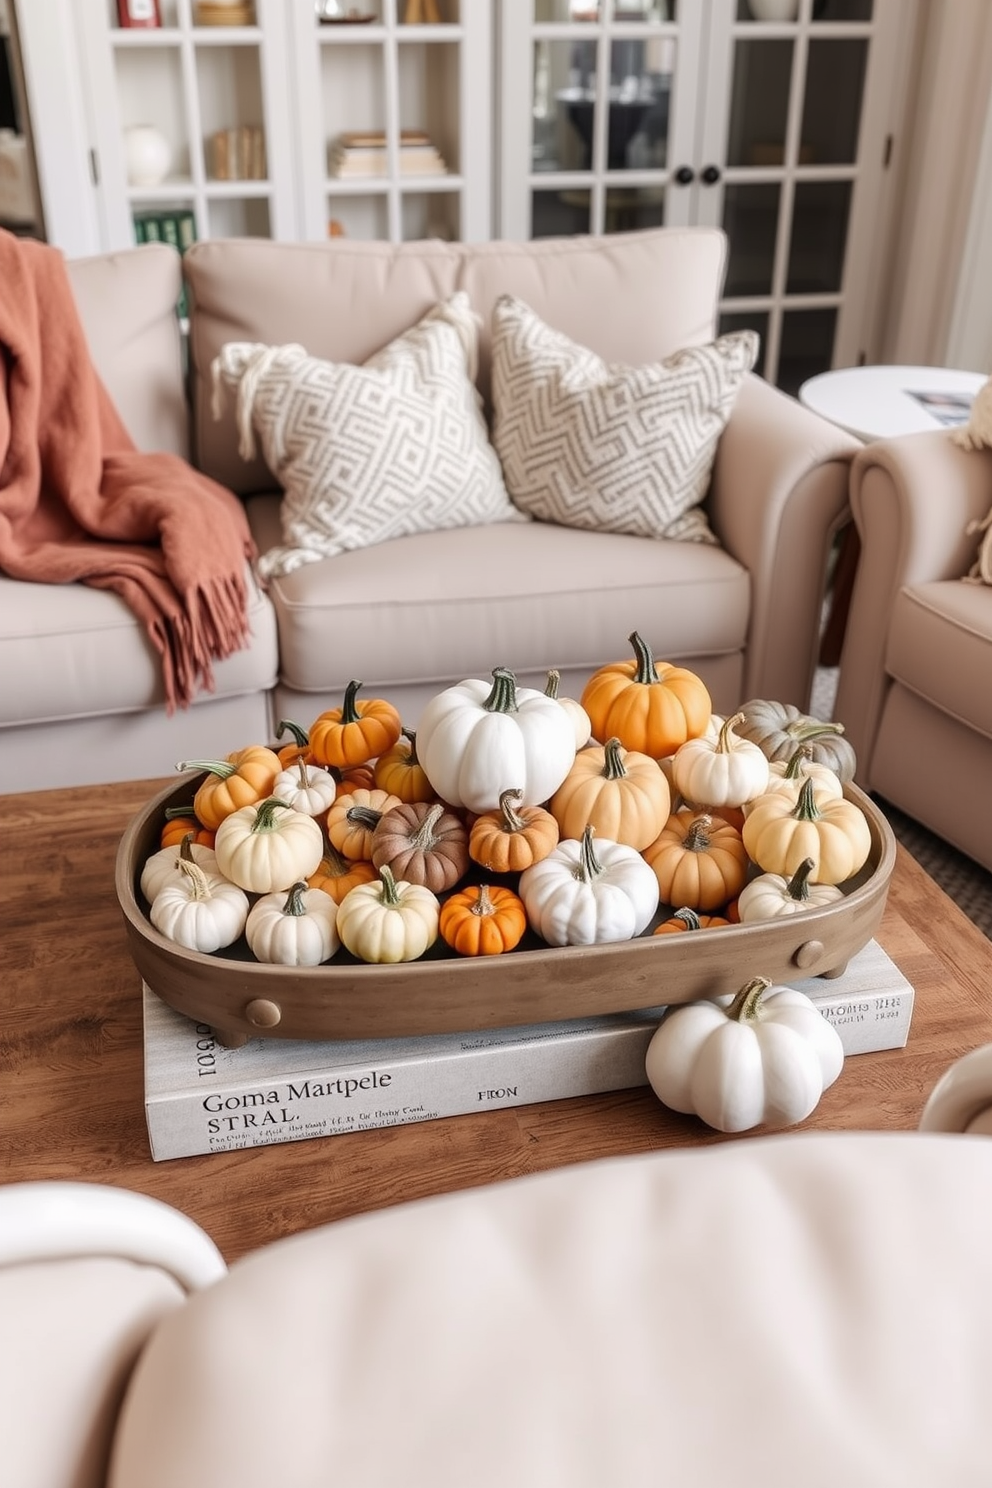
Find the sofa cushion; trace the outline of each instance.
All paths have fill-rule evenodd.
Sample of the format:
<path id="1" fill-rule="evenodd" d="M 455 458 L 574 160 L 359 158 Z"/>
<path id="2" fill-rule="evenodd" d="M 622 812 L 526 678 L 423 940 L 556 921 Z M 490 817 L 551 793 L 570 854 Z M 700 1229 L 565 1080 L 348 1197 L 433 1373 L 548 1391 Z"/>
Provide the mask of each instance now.
<path id="1" fill-rule="evenodd" d="M 294 691 L 340 695 L 349 680 L 444 683 L 470 676 L 487 677 L 495 665 L 510 665 L 518 672 L 593 668 L 603 661 L 603 636 L 614 635 L 616 660 L 629 656 L 627 637 L 635 627 L 652 640 L 658 660 L 740 654 L 746 641 L 750 599 L 749 574 L 719 547 L 588 532 L 535 522 L 457 529 L 400 538 L 306 566 L 270 581 L 269 594 L 279 618 L 281 677 Z M 281 541 L 277 496 L 250 498 L 249 519 L 261 552 Z"/>
<path id="2" fill-rule="evenodd" d="M 46 585 L 1 578 L 0 583 L 0 668 L 6 684 L 0 691 L 0 727 L 79 718 L 162 707 L 164 703 L 161 661 L 142 625 L 119 595 L 80 584 Z M 273 608 L 249 575 L 249 620 L 253 644 L 214 664 L 215 692 L 199 694 L 197 702 L 255 692 L 273 687 L 279 663 Z"/>
<path id="3" fill-rule="evenodd" d="M 462 292 L 434 307 L 417 323 L 359 367 L 309 357 L 303 347 L 227 343 L 214 365 L 218 386 L 233 393 L 243 454 L 253 456 L 256 434 L 267 464 L 283 488 L 281 519 L 283 543 L 263 554 L 258 565 L 263 577 L 286 573 L 307 563 L 411 533 L 492 522 L 526 520 L 507 497 L 498 457 L 491 445 L 474 383 L 479 325 Z"/>
<path id="4" fill-rule="evenodd" d="M 952 580 L 932 582 L 902 589 L 893 604 L 885 666 L 888 674 L 940 710 L 980 731 L 992 740 L 992 689 L 986 683 L 992 675 L 992 591 L 981 585 Z"/>
<path id="5" fill-rule="evenodd" d="M 737 332 L 701 346 L 685 348 L 660 361 L 636 366 L 609 362 L 550 327 L 521 300 L 503 294 L 493 310 L 492 353 L 493 439 L 514 504 L 534 517 L 568 526 L 647 537 L 716 541 L 700 504 L 706 493 L 717 446 L 743 378 L 754 367 L 759 343 L 754 331 Z"/>

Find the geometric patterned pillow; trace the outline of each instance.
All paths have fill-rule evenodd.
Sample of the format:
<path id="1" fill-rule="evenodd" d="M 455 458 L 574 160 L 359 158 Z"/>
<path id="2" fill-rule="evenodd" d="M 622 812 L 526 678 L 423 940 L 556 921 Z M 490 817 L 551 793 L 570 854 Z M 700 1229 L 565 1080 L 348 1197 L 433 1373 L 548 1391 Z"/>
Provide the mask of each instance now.
<path id="1" fill-rule="evenodd" d="M 267 465 L 283 488 L 281 519 L 284 545 L 261 555 L 257 569 L 263 578 L 290 572 L 301 565 L 408 534 L 468 525 L 528 519 L 509 502 L 498 460 L 491 446 L 475 382 L 479 321 L 462 292 L 430 310 L 422 320 L 360 366 L 311 358 L 300 345 L 270 346 L 228 342 L 213 363 L 214 417 L 220 416 L 223 389 L 235 394 L 240 454 L 252 459 L 257 436 Z"/>
<path id="2" fill-rule="evenodd" d="M 659 362 L 638 367 L 610 364 L 547 325 L 521 300 L 505 294 L 495 303 L 492 327 L 493 442 L 501 460 L 507 489 L 515 505 L 534 517 L 561 525 L 659 538 L 716 541 L 700 504 L 707 492 L 716 448 L 744 376 L 756 363 L 760 342 L 753 330 L 730 333 L 707 345 L 682 350 Z"/>

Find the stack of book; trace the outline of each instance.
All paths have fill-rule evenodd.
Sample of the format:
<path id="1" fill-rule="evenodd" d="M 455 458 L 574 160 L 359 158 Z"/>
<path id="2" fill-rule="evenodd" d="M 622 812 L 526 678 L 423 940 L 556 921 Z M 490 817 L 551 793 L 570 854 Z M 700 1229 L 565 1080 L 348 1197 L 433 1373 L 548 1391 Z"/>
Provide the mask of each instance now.
<path id="1" fill-rule="evenodd" d="M 646 1085 L 645 1054 L 664 1012 L 663 1007 L 554 1023 L 415 1038 L 316 1042 L 258 1039 L 232 1050 L 220 1044 L 207 1024 L 195 1023 L 170 1007 L 143 985 L 145 1109 L 152 1156 L 155 1161 L 327 1136 Z M 851 960 L 842 977 L 800 979 L 789 984 L 806 993 L 838 1030 L 847 1056 L 905 1046 L 915 998 L 912 986 L 874 940 Z"/>
<path id="2" fill-rule="evenodd" d="M 163 242 L 173 247 L 182 255 L 196 240 L 195 215 L 191 208 L 167 208 L 144 209 L 133 214 L 133 220 L 136 243 Z M 177 312 L 181 319 L 185 319 L 188 311 L 186 288 L 184 283 L 177 304 Z"/>
<path id="3" fill-rule="evenodd" d="M 264 130 L 259 125 L 242 125 L 216 131 L 209 138 L 209 173 L 212 179 L 220 181 L 251 180 L 265 180 L 267 172 Z"/>
<path id="4" fill-rule="evenodd" d="M 329 153 L 329 173 L 333 178 L 382 177 L 388 172 L 389 159 L 386 135 L 383 131 L 354 132 L 343 133 L 333 141 Z M 398 149 L 400 175 L 442 175 L 447 173 L 446 163 L 426 132 L 418 130 L 403 130 L 400 134 Z"/>

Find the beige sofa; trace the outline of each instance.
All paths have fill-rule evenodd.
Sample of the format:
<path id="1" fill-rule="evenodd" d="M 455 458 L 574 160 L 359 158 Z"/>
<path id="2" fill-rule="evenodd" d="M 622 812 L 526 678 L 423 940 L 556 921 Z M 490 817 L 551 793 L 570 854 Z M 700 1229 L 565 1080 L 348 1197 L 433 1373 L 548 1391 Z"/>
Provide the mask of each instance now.
<path id="1" fill-rule="evenodd" d="M 357 1216 L 273 1243 L 225 1268 L 209 1238 L 181 1214 L 142 1195 L 97 1184 L 17 1184 L 0 1187 L 0 1481 L 22 1488 L 263 1488 L 338 1483 L 353 1488 L 649 1488 L 794 1488 L 805 1485 L 979 1488 L 992 1466 L 992 1293 L 986 1281 L 992 1234 L 992 1142 L 992 1048 L 986 1046 L 953 1065 L 929 1098 L 918 1133 L 792 1132 L 586 1163 Z"/>
<path id="2" fill-rule="evenodd" d="M 757 695 L 806 704 L 816 660 L 826 559 L 833 534 L 846 512 L 848 468 L 857 442 L 752 375 L 741 391 L 719 446 L 706 507 L 718 546 L 588 532 L 539 522 L 458 529 L 406 537 L 313 563 L 252 590 L 252 646 L 216 666 L 216 691 L 167 718 L 155 654 L 120 598 L 79 585 L 57 589 L 0 579 L 0 646 L 6 686 L 0 692 L 0 792 L 164 775 L 181 759 L 213 757 L 271 737 L 280 719 L 309 724 L 358 677 L 366 696 L 389 695 L 412 727 L 427 696 L 449 683 L 509 665 L 526 685 L 544 687 L 548 669 L 559 669 L 563 694 L 579 688 L 595 665 L 629 656 L 627 638 L 635 628 L 649 640 L 658 659 L 689 665 L 707 681 L 718 711 Z M 187 379 L 174 312 L 180 263 L 169 248 L 151 246 L 70 264 L 71 279 L 97 367 L 139 447 L 178 451 L 244 497 L 261 551 L 280 541 L 279 496 L 264 464 L 240 459 L 232 409 L 216 422 L 211 413 L 210 365 L 226 341 L 301 342 L 313 356 L 359 363 L 411 325 L 441 298 L 463 288 L 486 325 L 498 293 L 514 293 L 547 322 L 610 361 L 640 364 L 713 339 L 727 245 L 718 230 L 655 230 L 634 234 L 518 244 L 375 243 L 277 244 L 262 240 L 212 241 L 195 246 L 184 259 L 192 300 Z M 478 386 L 488 391 L 488 333 L 483 329 Z"/>
<path id="3" fill-rule="evenodd" d="M 852 469 L 851 499 L 861 550 L 842 653 L 835 710 L 858 754 L 858 781 L 992 871 L 992 586 L 962 581 L 976 557 L 979 538 L 967 526 L 984 518 L 992 505 L 992 451 L 964 451 L 945 430 L 872 443 L 859 454 Z"/>

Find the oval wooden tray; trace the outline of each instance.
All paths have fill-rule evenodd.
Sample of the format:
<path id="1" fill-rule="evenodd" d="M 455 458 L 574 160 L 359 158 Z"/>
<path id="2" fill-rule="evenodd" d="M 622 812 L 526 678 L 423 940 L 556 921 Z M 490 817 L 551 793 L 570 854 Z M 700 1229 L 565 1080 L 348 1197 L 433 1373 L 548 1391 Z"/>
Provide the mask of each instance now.
<path id="1" fill-rule="evenodd" d="M 138 885 L 143 862 L 158 848 L 165 808 L 188 802 L 203 776 L 187 776 L 152 799 L 127 828 L 117 852 L 116 885 L 132 954 L 141 977 L 170 1007 L 210 1026 L 229 1047 L 260 1036 L 319 1040 L 414 1036 L 548 1022 L 690 1001 L 734 991 L 751 976 L 762 975 L 779 984 L 796 977 L 839 976 L 852 956 L 872 939 L 880 922 L 895 861 L 895 838 L 883 814 L 857 786 L 845 786 L 845 794 L 859 805 L 868 819 L 873 843 L 868 863 L 836 904 L 763 923 L 657 937 L 650 932 L 667 910 L 636 940 L 585 947 L 552 948 L 530 933 L 515 951 L 497 957 L 459 958 L 440 941 L 421 961 L 383 967 L 362 964 L 343 951 L 320 967 L 278 967 L 255 962 L 243 941 L 221 953 L 205 954 L 181 948 L 154 929 Z"/>

